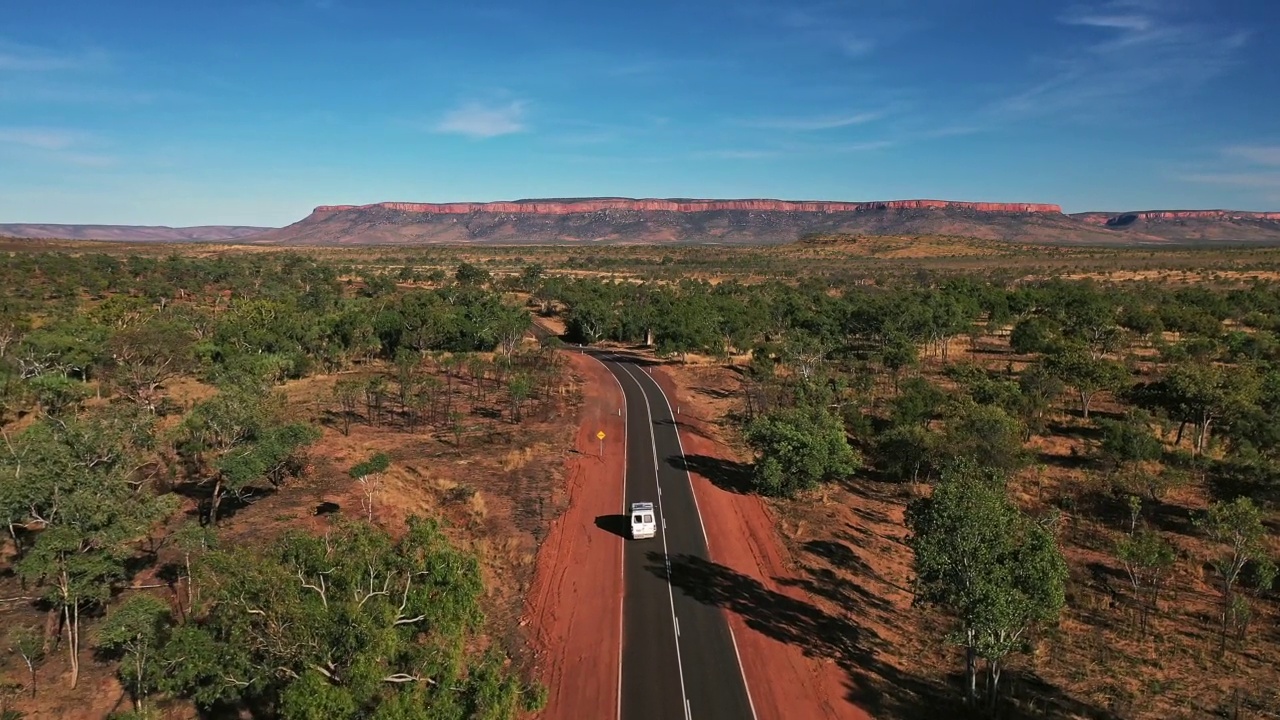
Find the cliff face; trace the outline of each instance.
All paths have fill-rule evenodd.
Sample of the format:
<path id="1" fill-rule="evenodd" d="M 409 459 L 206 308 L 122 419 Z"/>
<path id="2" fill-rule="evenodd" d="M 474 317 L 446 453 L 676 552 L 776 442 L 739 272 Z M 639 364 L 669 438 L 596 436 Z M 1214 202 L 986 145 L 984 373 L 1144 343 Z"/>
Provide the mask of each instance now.
<path id="1" fill-rule="evenodd" d="M 313 213 L 325 215 L 344 211 L 381 209 L 409 213 L 462 215 L 476 213 L 558 215 L 611 211 L 688 213 L 731 211 L 799 213 L 839 213 L 890 210 L 917 210 L 924 209 L 964 211 L 982 213 L 1035 213 L 1062 214 L 1059 205 L 1027 203 L 989 203 L 930 200 L 910 200 L 866 202 L 785 201 L 761 199 L 733 200 L 689 200 L 606 198 L 589 198 L 568 200 L 524 200 L 509 202 L 439 204 L 387 202 L 361 206 L 347 205 L 319 206 Z"/>
<path id="2" fill-rule="evenodd" d="M 1073 216 L 1083 221 L 1093 224 L 1116 227 L 1131 224 L 1136 222 L 1169 221 L 1280 221 L 1280 212 L 1255 212 L 1220 210 L 1153 210 L 1118 214 L 1100 213 L 1084 213 Z"/>
<path id="3" fill-rule="evenodd" d="M 928 199 L 866 202 L 790 201 L 763 199 L 641 199 L 596 197 L 531 199 L 486 203 L 386 203 L 322 206 L 295 225 L 253 237 L 252 242 L 317 245 L 357 244 L 486 243 L 516 244 L 681 243 L 764 244 L 793 242 L 808 234 L 898 235 L 947 235 L 1022 242 L 1062 244 L 1109 244 L 1183 242 L 1280 242 L 1280 222 L 1260 218 L 1263 214 L 1233 213 L 1226 211 L 1162 211 L 1144 214 L 1150 221 L 1134 215 L 1094 214 L 1067 216 L 1054 204 L 958 202 Z M 1172 213 L 1191 219 L 1165 220 L 1159 217 Z M 1246 220 L 1234 219 L 1247 215 L 1260 217 Z"/>

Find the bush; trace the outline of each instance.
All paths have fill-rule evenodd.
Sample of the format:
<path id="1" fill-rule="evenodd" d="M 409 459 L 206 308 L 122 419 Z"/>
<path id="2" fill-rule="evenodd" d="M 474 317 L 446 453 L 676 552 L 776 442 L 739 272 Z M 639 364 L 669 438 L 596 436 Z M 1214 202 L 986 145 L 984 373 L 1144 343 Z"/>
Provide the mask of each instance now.
<path id="1" fill-rule="evenodd" d="M 746 427 L 746 439 L 761 456 L 755 465 L 752 481 L 755 490 L 766 495 L 789 496 L 798 491 L 815 487 L 820 483 L 851 474 L 861 466 L 860 458 L 847 441 L 844 428 L 839 419 L 822 407 L 801 406 L 772 412 L 756 418 Z"/>

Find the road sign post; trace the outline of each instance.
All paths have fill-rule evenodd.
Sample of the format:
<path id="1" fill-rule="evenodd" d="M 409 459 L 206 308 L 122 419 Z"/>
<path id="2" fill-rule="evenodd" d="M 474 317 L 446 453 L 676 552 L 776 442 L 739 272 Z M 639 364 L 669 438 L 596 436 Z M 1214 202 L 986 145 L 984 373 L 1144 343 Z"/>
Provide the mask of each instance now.
<path id="1" fill-rule="evenodd" d="M 599 455 L 602 459 L 603 455 L 603 445 L 606 434 L 602 430 L 597 433 L 597 437 L 600 442 L 600 448 Z"/>

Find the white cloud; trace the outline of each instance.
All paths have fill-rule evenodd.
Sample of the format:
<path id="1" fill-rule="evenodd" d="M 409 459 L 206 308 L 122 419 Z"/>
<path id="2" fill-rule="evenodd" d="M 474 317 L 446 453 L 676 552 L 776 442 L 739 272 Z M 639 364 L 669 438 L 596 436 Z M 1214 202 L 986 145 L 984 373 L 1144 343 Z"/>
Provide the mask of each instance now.
<path id="1" fill-rule="evenodd" d="M 1070 14 L 1059 17 L 1060 22 L 1066 24 L 1140 32 L 1146 31 L 1152 26 L 1153 22 L 1151 18 L 1147 16 L 1134 14 L 1130 15 L 1086 14 Z"/>
<path id="2" fill-rule="evenodd" d="M 75 70 L 80 70 L 107 64 L 108 58 L 100 52 L 92 51 L 85 51 L 77 53 L 66 53 L 53 51 L 45 48 L 8 42 L 0 39 L 0 71 L 19 72 L 49 72 Z"/>
<path id="3" fill-rule="evenodd" d="M 477 139 L 489 138 L 524 131 L 526 127 L 524 117 L 526 103 L 522 101 L 513 101 L 503 105 L 489 105 L 477 102 L 468 102 L 447 113 L 434 128 L 436 132 L 458 134 Z"/>
<path id="4" fill-rule="evenodd" d="M 1051 116 L 1072 120 L 1112 116 L 1200 87 L 1229 70 L 1251 35 L 1247 31 L 1179 12 L 1179 6 L 1144 0 L 1115 0 L 1104 3 L 1077 7 L 1057 18 L 1059 23 L 1085 28 L 1099 35 L 1098 39 L 1032 60 L 1044 69 L 1040 81 L 995 103 L 987 112 L 996 120 Z"/>
<path id="5" fill-rule="evenodd" d="M 0 127 L 0 143 L 17 145 L 49 151 L 56 151 L 65 150 L 75 145 L 84 138 L 80 133 L 58 129 L 46 128 Z"/>
<path id="6" fill-rule="evenodd" d="M 1229 158 L 1246 162 L 1253 165 L 1280 166 L 1280 146 L 1234 146 L 1223 149 L 1223 154 Z"/>
<path id="7" fill-rule="evenodd" d="M 884 117 L 884 113 L 879 111 L 840 115 L 835 115 L 804 117 L 778 118 L 766 118 L 744 121 L 743 125 L 757 128 L 799 131 L 814 131 L 835 129 L 868 123 Z"/>
<path id="8" fill-rule="evenodd" d="M 1194 173 L 1180 176 L 1183 181 L 1256 189 L 1280 189 L 1280 173 Z"/>
<path id="9" fill-rule="evenodd" d="M 775 150 L 749 150 L 727 149 L 725 150 L 718 150 L 702 151 L 695 154 L 696 157 L 708 159 L 741 160 L 751 160 L 766 159 L 778 157 L 783 153 Z"/>

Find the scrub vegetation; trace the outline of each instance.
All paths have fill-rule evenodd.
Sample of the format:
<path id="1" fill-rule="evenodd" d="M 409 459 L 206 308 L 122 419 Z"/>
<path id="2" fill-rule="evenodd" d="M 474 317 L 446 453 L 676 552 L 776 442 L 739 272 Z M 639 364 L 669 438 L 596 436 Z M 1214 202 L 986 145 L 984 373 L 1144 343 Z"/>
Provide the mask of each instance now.
<path id="1" fill-rule="evenodd" d="M 405 443 L 427 438 L 461 464 L 494 454 L 482 440 L 550 418 L 566 383 L 559 342 L 605 344 L 658 358 L 737 456 L 702 460 L 695 469 L 725 490 L 767 497 L 815 609 L 830 620 L 821 636 L 785 636 L 848 671 L 857 701 L 876 717 L 936 717 L 936 711 L 1005 717 L 1262 717 L 1278 712 L 1275 578 L 1280 396 L 1280 253 L 1270 249 L 1041 248 L 952 238 L 817 238 L 785 247 L 436 248 L 275 250 L 204 246 L 169 248 L 13 242 L 0 260 L 0 507 L 6 530 L 0 562 L 9 707 L 26 708 L 91 674 L 111 673 L 138 716 L 179 707 L 271 717 L 517 717 L 545 696 L 489 616 L 482 554 L 430 506 L 406 512 L 387 495 L 404 477 L 405 454 L 358 445 L 323 471 L 351 488 L 342 513 L 277 524 L 258 507 L 313 483 L 326 445 L 393 433 Z M 442 500 L 480 527 L 488 510 L 479 476 L 440 488 Z"/>

